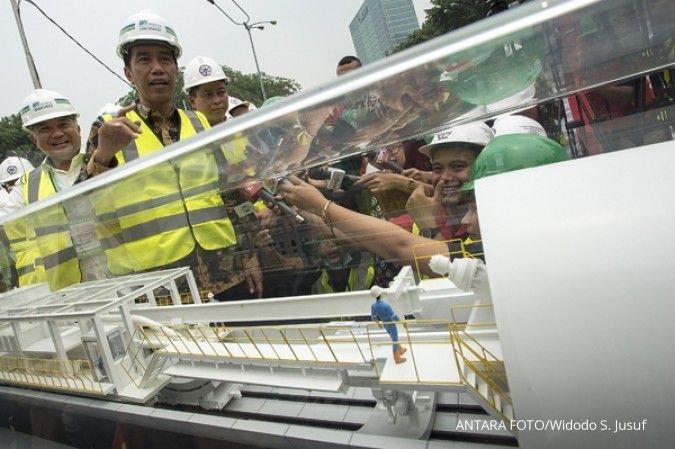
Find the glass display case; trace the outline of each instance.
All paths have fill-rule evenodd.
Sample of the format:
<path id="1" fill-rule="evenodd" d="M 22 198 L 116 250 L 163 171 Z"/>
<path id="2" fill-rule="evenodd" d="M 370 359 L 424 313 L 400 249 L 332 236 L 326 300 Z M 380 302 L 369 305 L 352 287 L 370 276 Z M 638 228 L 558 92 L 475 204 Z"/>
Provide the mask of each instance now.
<path id="1" fill-rule="evenodd" d="M 203 310 L 206 329 L 186 331 L 183 345 L 196 344 L 203 332 L 220 328 L 230 319 L 201 308 L 238 300 L 266 301 L 266 311 L 249 316 L 248 326 L 370 318 L 340 312 L 275 316 L 276 297 L 340 294 L 389 285 L 404 265 L 412 265 L 416 281 L 429 277 L 418 264 L 425 238 L 447 242 L 450 256 L 490 259 L 463 225 L 466 205 L 431 201 L 442 169 L 417 150 L 448 129 L 480 121 L 492 126 L 498 118 L 515 114 L 537 120 L 547 138 L 563 146 L 571 159 L 674 140 L 675 16 L 671 0 L 534 0 L 361 68 L 321 87 L 298 93 L 87 180 L 0 218 L 2 277 L 8 296 L 45 282 L 51 291 L 50 308 L 62 290 L 72 306 L 82 299 L 71 288 L 108 281 L 118 319 L 133 307 L 186 307 L 188 311 Z M 159 441 L 173 448 L 171 439 L 157 436 L 168 429 L 184 435 L 173 440 L 206 448 L 221 436 L 244 447 L 274 447 L 273 430 L 258 430 L 267 436 L 256 442 L 253 428 L 220 434 L 208 425 L 216 413 L 191 426 L 171 425 L 175 417 L 159 422 L 166 406 L 196 416 L 207 397 L 220 387 L 190 384 L 185 371 L 164 396 L 140 394 L 143 403 L 157 405 L 157 418 L 138 421 L 103 411 L 86 419 L 107 421 L 98 436 L 76 424 L 85 407 L 68 414 L 69 394 L 96 397 L 91 401 L 128 400 L 134 395 L 108 379 L 111 366 L 127 363 L 143 375 L 153 365 L 160 372 L 172 363 L 153 359 L 152 339 L 143 339 L 130 318 L 112 334 L 109 316 L 99 314 L 96 301 L 86 303 L 87 318 L 101 323 L 83 326 L 73 311 L 59 318 L 61 332 L 68 325 L 85 349 L 55 347 L 43 359 L 88 358 L 91 366 L 77 367 L 98 382 L 112 382 L 96 392 L 23 380 L 18 371 L 31 372 L 30 355 L 21 344 L 12 316 L 37 313 L 29 304 L 12 305 L 2 312 L 3 339 L 20 343 L 3 345 L 2 383 L 50 391 L 45 403 L 0 391 L 22 421 L 20 429 L 37 434 L 35 415 L 50 415 L 44 422 L 59 423 L 56 439 L 65 443 L 114 445 L 124 425 L 126 442 L 148 438 L 144 447 Z M 338 423 L 329 417 L 286 418 L 222 406 L 223 419 L 260 420 L 269 424 L 356 432 L 365 421 L 360 416 Z M 286 405 L 301 402 L 322 403 L 314 396 L 250 388 L 245 397 L 271 400 L 282 396 Z M 141 287 L 133 276 L 188 267 L 192 274 Z M 404 230 L 417 236 L 406 254 L 391 247 L 391 238 Z M 426 440 L 475 439 L 470 433 L 440 430 L 425 433 Z M 373 409 L 374 399 L 331 398 L 324 401 Z M 512 435 L 492 432 L 483 439 L 496 444 L 517 442 Z M 39 325 L 23 319 L 22 329 L 43 328 L 44 315 L 34 314 Z M 328 209 L 341 206 L 353 213 L 334 220 Z M 436 187 L 436 195 L 453 196 L 460 186 L 448 184 L 447 191 Z M 300 196 L 312 189 L 322 196 L 318 204 Z M 190 327 L 190 319 L 176 315 L 173 323 Z M 229 390 L 230 406 L 242 398 Z M 461 405 L 464 414 L 482 405 Z M 374 225 L 371 220 L 389 221 L 391 227 Z M 135 344 L 139 361 L 128 356 Z M 422 225 L 420 216 L 426 215 L 433 225 Z M 168 384 L 157 377 L 153 389 Z M 204 394 L 189 396 L 190 387 Z"/>

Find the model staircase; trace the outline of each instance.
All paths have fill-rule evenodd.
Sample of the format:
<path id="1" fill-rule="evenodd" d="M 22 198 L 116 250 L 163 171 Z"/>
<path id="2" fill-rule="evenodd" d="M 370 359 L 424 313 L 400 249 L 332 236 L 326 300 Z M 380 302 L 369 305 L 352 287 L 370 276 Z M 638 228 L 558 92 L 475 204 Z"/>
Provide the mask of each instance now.
<path id="1" fill-rule="evenodd" d="M 493 347 L 495 342 L 488 339 L 481 341 L 465 330 L 455 327 L 453 341 L 456 359 L 460 369 L 462 379 L 467 388 L 467 392 L 489 413 L 497 419 L 503 421 L 510 430 L 510 422 L 515 418 L 515 414 L 507 380 L 504 362 L 494 354 L 501 351 Z M 492 351 L 485 347 L 491 343 Z"/>
<path id="2" fill-rule="evenodd" d="M 465 363 L 463 371 L 464 378 L 469 392 L 489 413 L 497 418 L 506 422 L 507 426 L 514 417 L 513 406 L 508 391 L 498 386 L 501 381 L 500 376 L 486 379 L 484 373 L 480 374 Z"/>

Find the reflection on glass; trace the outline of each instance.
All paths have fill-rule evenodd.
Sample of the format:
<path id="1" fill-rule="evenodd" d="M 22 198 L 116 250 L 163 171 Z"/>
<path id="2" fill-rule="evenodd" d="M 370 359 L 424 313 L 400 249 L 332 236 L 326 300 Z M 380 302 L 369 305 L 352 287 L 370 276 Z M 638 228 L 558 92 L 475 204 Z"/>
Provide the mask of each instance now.
<path id="1" fill-rule="evenodd" d="M 392 220 L 407 231 L 431 237 L 440 233 L 433 224 L 420 226 L 406 211 L 411 197 L 431 198 L 438 179 L 428 165 L 408 165 L 414 151 L 399 159 L 403 143 L 417 142 L 446 127 L 520 111 L 543 125 L 549 137 L 566 145 L 571 155 L 576 157 L 673 139 L 672 67 L 674 63 L 672 5 L 668 0 L 620 0 L 611 2 L 565 1 L 531 2 L 341 78 L 332 85 L 278 102 L 87 182 L 3 219 L 1 274 L 7 287 L 47 282 L 53 290 L 79 282 L 187 264 L 194 270 L 203 298 L 239 286 L 230 298 L 248 297 L 255 262 L 262 267 L 263 296 L 294 295 L 320 291 L 366 288 L 368 283 L 385 284 L 397 271 L 400 260 L 389 260 L 382 251 L 366 251 L 325 221 L 325 210 L 313 210 L 303 223 L 270 210 L 260 196 L 262 187 L 275 195 L 278 181 L 293 172 L 322 190 L 325 197 L 365 215 Z M 218 214 L 220 220 L 204 226 L 206 212 Z M 441 225 L 460 226 L 456 220 Z M 380 238 L 373 229 L 372 241 Z"/>

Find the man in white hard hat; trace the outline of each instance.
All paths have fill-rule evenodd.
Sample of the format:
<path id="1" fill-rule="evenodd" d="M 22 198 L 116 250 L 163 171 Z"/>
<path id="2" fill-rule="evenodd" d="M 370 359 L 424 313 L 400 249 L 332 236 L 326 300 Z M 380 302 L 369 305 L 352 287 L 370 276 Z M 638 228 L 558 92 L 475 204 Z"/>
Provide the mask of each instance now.
<path id="1" fill-rule="evenodd" d="M 97 209 L 97 214 L 104 216 L 113 213 L 119 221 L 118 232 L 105 242 L 110 272 L 120 274 L 188 265 L 195 269 L 200 287 L 214 292 L 216 299 L 242 298 L 262 292 L 262 277 L 252 244 L 238 242 L 230 216 L 219 191 L 220 179 L 219 167 L 228 163 L 220 152 L 201 152 L 179 167 L 170 162 L 156 165 L 135 177 L 122 180 L 114 188 L 112 203 Z M 173 143 L 190 137 L 210 126 L 206 117 L 198 111 L 187 111 L 174 107 L 172 95 L 178 76 L 177 59 L 182 53 L 176 34 L 164 18 L 147 9 L 126 18 L 120 32 L 117 53 L 124 61 L 124 74 L 137 90 L 138 98 L 136 103 L 119 111 L 116 117 L 107 114 L 93 125 L 87 152 L 89 159 L 86 172 L 90 176 L 160 150 Z M 232 215 L 232 220 L 239 221 L 247 218 Z M 150 206 L 157 203 L 162 204 L 161 209 Z"/>
<path id="2" fill-rule="evenodd" d="M 23 127 L 28 133 L 30 139 L 46 156 L 44 162 L 35 170 L 28 175 L 23 189 L 14 189 L 9 193 L 16 208 L 50 196 L 57 192 L 74 185 L 83 166 L 83 156 L 80 152 L 81 146 L 80 128 L 78 122 L 79 113 L 68 99 L 60 93 L 43 89 L 36 89 L 24 99 L 20 112 Z"/>
<path id="3" fill-rule="evenodd" d="M 17 186 L 17 182 L 23 174 L 34 169 L 34 167 L 31 162 L 24 158 L 15 156 L 8 157 L 0 163 L 0 184 L 7 193 Z"/>
<path id="4" fill-rule="evenodd" d="M 228 114 L 233 118 L 243 115 L 256 109 L 254 105 L 248 101 L 244 101 L 238 98 L 229 96 L 229 107 Z"/>
<path id="5" fill-rule="evenodd" d="M 83 156 L 80 152 L 81 143 L 80 128 L 77 121 L 79 114 L 68 98 L 57 92 L 38 88 L 24 99 L 20 111 L 23 127 L 28 133 L 30 140 L 47 156 L 41 165 L 23 175 L 20 188 L 10 190 L 10 208 L 14 210 L 54 195 L 61 190 L 71 187 L 76 181 L 83 167 Z M 78 214 L 72 209 L 68 215 L 64 209 L 56 207 L 38 212 L 31 216 L 30 226 L 26 219 L 4 224 L 15 256 L 20 286 L 47 281 L 51 289 L 55 290 L 81 281 L 80 264 L 67 223 Z"/>
<path id="6" fill-rule="evenodd" d="M 3 186 L 0 190 L 0 216 L 9 213 L 18 206 L 12 204 L 10 197 L 10 192 L 15 189 L 20 188 L 19 180 L 23 174 L 35 168 L 27 159 L 16 156 L 11 156 L 0 162 L 0 186 Z"/>
<path id="7" fill-rule="evenodd" d="M 226 120 L 229 107 L 229 98 L 227 88 L 229 81 L 222 68 L 215 60 L 202 56 L 198 56 L 190 61 L 186 66 L 183 74 L 184 82 L 184 91 L 188 96 L 189 106 L 205 115 L 212 127 Z"/>
<path id="8" fill-rule="evenodd" d="M 466 231 L 460 222 L 464 212 L 457 207 L 461 196 L 458 189 L 469 180 L 470 170 L 479 152 L 493 137 L 493 132 L 484 122 L 476 122 L 445 129 L 435 134 L 430 144 L 420 147 L 419 152 L 429 157 L 432 164 L 432 169 L 436 177 L 433 192 L 425 192 L 424 186 L 414 190 L 405 208 L 412 216 L 423 237 L 447 240 L 465 237 Z"/>

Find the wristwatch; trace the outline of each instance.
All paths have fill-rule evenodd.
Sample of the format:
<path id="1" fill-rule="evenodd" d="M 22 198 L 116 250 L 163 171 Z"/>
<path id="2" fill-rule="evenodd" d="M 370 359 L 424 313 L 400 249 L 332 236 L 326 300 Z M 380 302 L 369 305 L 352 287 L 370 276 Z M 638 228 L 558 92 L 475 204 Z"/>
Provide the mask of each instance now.
<path id="1" fill-rule="evenodd" d="M 422 237 L 429 238 L 433 238 L 438 234 L 440 233 L 440 228 L 436 227 L 431 227 L 433 228 L 421 228 L 420 230 L 420 234 Z"/>

